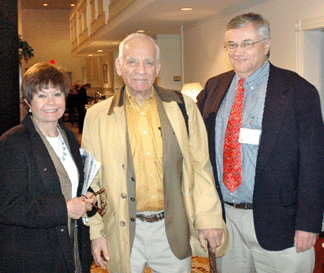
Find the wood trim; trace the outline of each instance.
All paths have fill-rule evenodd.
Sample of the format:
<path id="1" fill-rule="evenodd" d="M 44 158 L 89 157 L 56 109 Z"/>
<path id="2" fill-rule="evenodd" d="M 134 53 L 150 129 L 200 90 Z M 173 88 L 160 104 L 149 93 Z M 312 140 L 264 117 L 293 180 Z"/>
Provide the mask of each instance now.
<path id="1" fill-rule="evenodd" d="M 123 11 L 129 6 L 136 1 L 134 0 L 117 0 L 109 4 L 109 21 L 111 20 Z"/>
<path id="2" fill-rule="evenodd" d="M 97 31 L 106 25 L 105 22 L 105 13 L 103 12 L 98 16 L 97 20 L 96 20 L 91 23 L 91 35 L 95 34 Z"/>

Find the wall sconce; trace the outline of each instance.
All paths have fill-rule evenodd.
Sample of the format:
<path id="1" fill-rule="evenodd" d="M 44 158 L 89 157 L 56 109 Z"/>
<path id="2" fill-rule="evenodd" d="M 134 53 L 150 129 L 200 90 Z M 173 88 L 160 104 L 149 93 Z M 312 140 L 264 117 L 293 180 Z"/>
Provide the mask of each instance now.
<path id="1" fill-rule="evenodd" d="M 196 98 L 197 96 L 203 88 L 202 87 L 200 83 L 196 82 L 197 83 L 188 83 L 184 84 L 181 90 L 181 92 L 189 96 L 196 102 L 197 102 Z"/>

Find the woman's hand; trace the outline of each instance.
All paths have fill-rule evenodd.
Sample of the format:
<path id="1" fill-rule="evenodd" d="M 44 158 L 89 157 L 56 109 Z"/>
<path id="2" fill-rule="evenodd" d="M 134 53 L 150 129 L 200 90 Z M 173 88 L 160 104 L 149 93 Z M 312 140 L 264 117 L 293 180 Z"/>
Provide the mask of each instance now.
<path id="1" fill-rule="evenodd" d="M 86 197 L 87 200 L 92 200 L 91 205 L 89 204 L 87 204 L 87 210 L 90 211 L 93 209 L 93 204 L 94 206 L 97 202 L 97 199 L 93 192 L 88 191 L 85 197 Z"/>
<path id="2" fill-rule="evenodd" d="M 77 197 L 73 198 L 67 202 L 68 217 L 74 219 L 79 219 L 84 216 L 86 216 L 86 212 L 89 211 L 91 211 L 93 206 L 92 205 L 95 200 L 94 201 L 95 195 L 94 198 L 92 197 L 88 199 L 89 198 L 81 197 Z"/>

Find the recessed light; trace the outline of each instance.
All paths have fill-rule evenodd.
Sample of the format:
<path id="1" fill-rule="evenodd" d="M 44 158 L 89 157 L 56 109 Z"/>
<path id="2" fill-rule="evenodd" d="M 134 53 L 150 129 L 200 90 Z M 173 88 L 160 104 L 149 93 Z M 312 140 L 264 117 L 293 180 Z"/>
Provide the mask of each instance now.
<path id="1" fill-rule="evenodd" d="M 71 6 L 72 7 L 74 7 L 76 5 L 72 3 Z"/>
<path id="2" fill-rule="evenodd" d="M 48 6 L 48 4 L 44 3 L 43 6 Z"/>
<path id="3" fill-rule="evenodd" d="M 192 11 L 194 9 L 192 8 L 181 8 L 181 11 Z"/>
<path id="4" fill-rule="evenodd" d="M 135 32 L 140 33 L 145 33 L 147 31 L 143 30 L 138 30 Z"/>
<path id="5" fill-rule="evenodd" d="M 90 57 L 94 55 L 92 54 L 87 55 Z"/>
<path id="6" fill-rule="evenodd" d="M 97 50 L 98 53 L 103 52 L 103 50 Z"/>

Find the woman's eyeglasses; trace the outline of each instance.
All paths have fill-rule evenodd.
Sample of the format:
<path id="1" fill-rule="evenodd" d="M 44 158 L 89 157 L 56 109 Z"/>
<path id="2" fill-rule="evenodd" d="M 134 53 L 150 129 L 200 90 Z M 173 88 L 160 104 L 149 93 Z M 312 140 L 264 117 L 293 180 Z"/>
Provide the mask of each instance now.
<path id="1" fill-rule="evenodd" d="M 99 202 L 100 201 L 98 205 L 94 204 L 93 205 L 93 206 L 101 216 L 104 216 L 107 211 L 107 193 L 105 189 L 103 188 L 101 189 L 93 194 L 93 195 L 98 196 L 99 194 L 100 198 Z M 88 197 L 84 196 L 82 196 L 86 198 Z"/>

